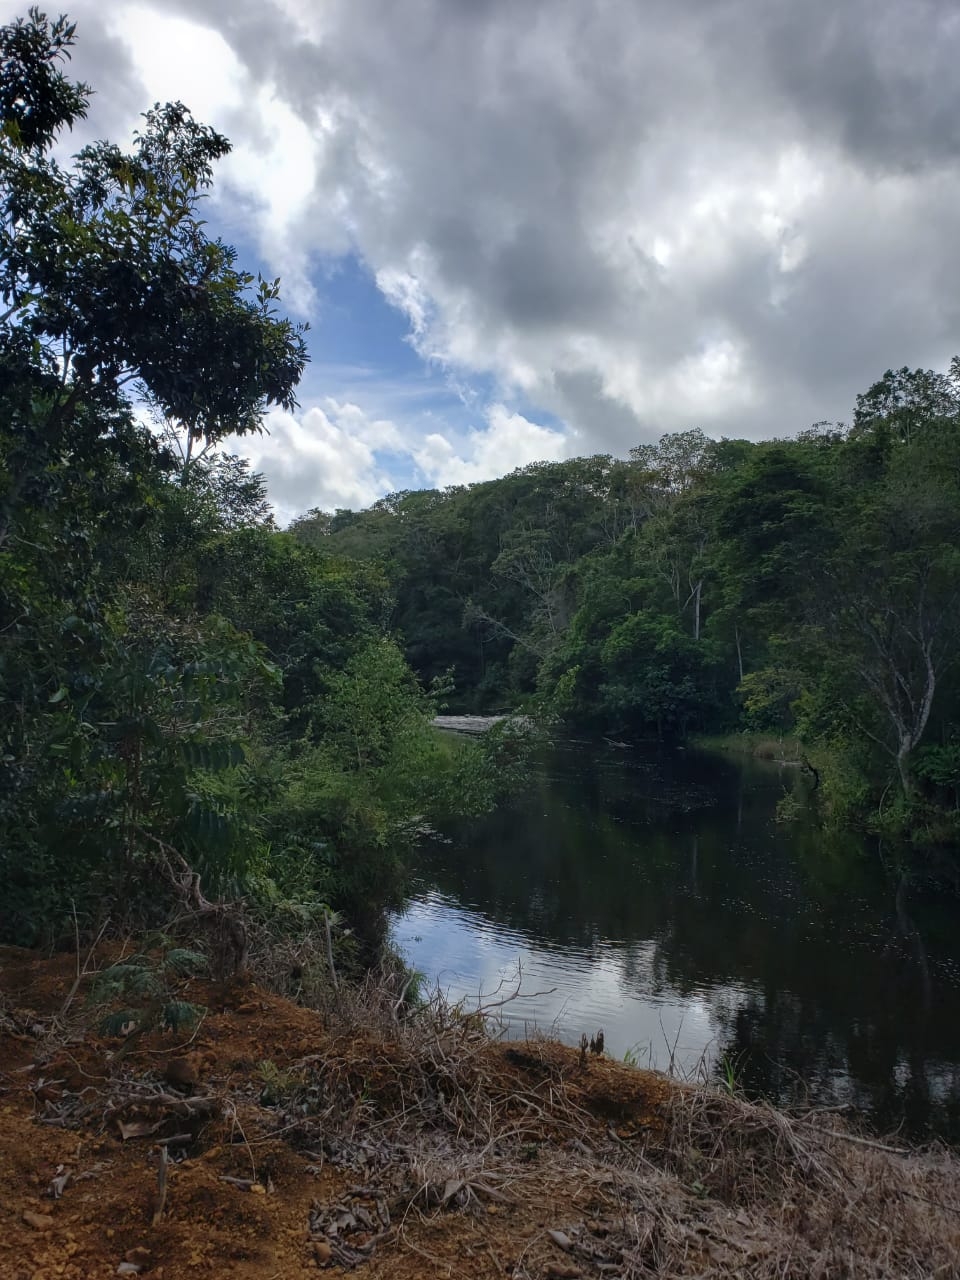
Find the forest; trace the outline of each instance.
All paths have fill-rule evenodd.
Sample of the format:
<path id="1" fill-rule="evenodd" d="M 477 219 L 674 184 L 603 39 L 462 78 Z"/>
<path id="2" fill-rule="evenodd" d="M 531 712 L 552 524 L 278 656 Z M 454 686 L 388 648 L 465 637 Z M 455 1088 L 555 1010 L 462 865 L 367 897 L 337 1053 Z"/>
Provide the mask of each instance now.
<path id="1" fill-rule="evenodd" d="M 391 617 L 412 668 L 426 681 L 452 670 L 457 706 L 476 711 L 533 708 L 571 726 L 631 740 L 681 741 L 693 735 L 739 735 L 744 742 L 789 739 L 821 787 L 821 800 L 831 816 L 953 837 L 960 794 L 960 685 L 955 661 L 960 627 L 960 359 L 946 371 L 890 370 L 856 400 L 850 424 L 819 423 L 792 438 L 712 440 L 697 428 L 632 448 L 628 460 L 604 455 L 533 465 L 486 484 L 388 495 L 365 511 L 309 512 L 290 526 L 298 542 L 380 568 L 396 601 Z"/>
<path id="2" fill-rule="evenodd" d="M 341 913 L 367 956 L 402 881 L 403 853 L 425 825 L 445 814 L 482 811 L 509 781 L 522 753 L 508 730 L 477 743 L 451 747 L 429 725 L 447 687 L 442 672 L 419 682 L 394 639 L 390 583 L 380 567 L 306 544 L 275 527 L 262 478 L 220 445 L 225 436 L 258 432 L 270 404 L 291 407 L 307 355 L 303 330 L 280 315 L 278 285 L 242 270 L 231 246 L 206 235 L 202 200 L 229 142 L 176 103 L 150 110 L 131 154 L 106 141 L 87 145 L 66 165 L 57 146 L 86 111 L 91 90 L 64 74 L 75 27 L 35 12 L 0 30 L 0 297 L 0 752 L 0 940 L 28 943 L 167 920 L 172 909 L 209 910 L 211 900 L 240 900 L 260 928 L 286 934 Z"/>

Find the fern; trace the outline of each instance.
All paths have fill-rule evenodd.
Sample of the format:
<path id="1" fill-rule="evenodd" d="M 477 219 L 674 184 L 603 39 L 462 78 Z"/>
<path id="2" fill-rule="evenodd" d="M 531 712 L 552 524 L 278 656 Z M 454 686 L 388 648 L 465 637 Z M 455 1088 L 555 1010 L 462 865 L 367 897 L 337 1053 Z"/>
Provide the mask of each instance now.
<path id="1" fill-rule="evenodd" d="M 201 953 L 184 948 L 175 948 L 167 952 L 163 958 L 162 969 L 167 970 L 180 976 L 193 976 L 207 969 L 207 960 Z"/>
<path id="2" fill-rule="evenodd" d="M 203 1007 L 177 998 L 170 988 L 170 980 L 192 976 L 206 969 L 207 963 L 203 955 L 191 949 L 180 947 L 166 947 L 158 957 L 140 954 L 110 966 L 97 975 L 90 992 L 89 1002 L 102 1005 L 122 999 L 139 1001 L 139 1007 L 112 1011 L 104 1016 L 100 1023 L 101 1034 L 112 1036 L 122 1035 L 127 1030 L 127 1047 L 144 1033 L 156 1028 L 176 1032 L 197 1022 L 204 1013 Z M 168 940 L 161 936 L 161 943 L 166 944 Z"/>
<path id="3" fill-rule="evenodd" d="M 148 967 L 148 963 L 145 958 L 137 957 L 130 961 L 113 965 L 98 974 L 92 986 L 90 996 L 92 1003 L 104 1003 L 124 995 L 132 995 L 144 998 L 154 998 L 160 995 L 162 990 L 158 975 L 153 968 Z"/>
<path id="4" fill-rule="evenodd" d="M 160 1013 L 159 1022 L 163 1029 L 176 1033 L 182 1029 L 194 1026 L 203 1015 L 204 1011 L 202 1007 L 185 1001 L 177 1000 L 171 1000 L 165 1004 Z"/>

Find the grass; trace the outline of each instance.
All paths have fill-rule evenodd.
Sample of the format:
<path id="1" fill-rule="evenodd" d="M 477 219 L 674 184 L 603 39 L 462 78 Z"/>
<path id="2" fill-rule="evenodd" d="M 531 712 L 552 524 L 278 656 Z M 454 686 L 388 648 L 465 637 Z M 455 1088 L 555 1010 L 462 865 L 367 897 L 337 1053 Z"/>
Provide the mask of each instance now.
<path id="1" fill-rule="evenodd" d="M 805 752 L 799 739 L 791 735 L 780 736 L 764 733 L 743 731 L 724 735 L 702 735 L 692 738 L 693 744 L 700 749 L 744 756 L 752 758 L 794 764 L 802 764 Z"/>

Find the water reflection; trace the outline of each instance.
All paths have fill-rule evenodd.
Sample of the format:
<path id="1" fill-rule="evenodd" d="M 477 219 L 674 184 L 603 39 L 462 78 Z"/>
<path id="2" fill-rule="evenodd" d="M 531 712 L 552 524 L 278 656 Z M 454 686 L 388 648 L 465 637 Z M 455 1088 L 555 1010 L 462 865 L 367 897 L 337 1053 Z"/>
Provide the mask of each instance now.
<path id="1" fill-rule="evenodd" d="M 919 873 L 891 851 L 847 833 L 826 833 L 809 823 L 777 824 L 774 809 L 783 793 L 806 785 L 794 770 L 685 752 L 651 754 L 573 742 L 547 755 L 522 800 L 481 822 L 462 826 L 422 851 L 416 893 L 393 931 L 408 959 L 456 997 L 492 993 L 522 970 L 522 998 L 503 1010 L 512 1032 L 551 1027 L 571 1043 L 603 1026 L 609 1052 L 693 1070 L 704 1054 L 733 1061 L 748 1089 L 784 1100 L 857 1104 L 883 1126 L 904 1122 L 911 1130 L 960 1138 L 960 903 L 953 865 Z"/>

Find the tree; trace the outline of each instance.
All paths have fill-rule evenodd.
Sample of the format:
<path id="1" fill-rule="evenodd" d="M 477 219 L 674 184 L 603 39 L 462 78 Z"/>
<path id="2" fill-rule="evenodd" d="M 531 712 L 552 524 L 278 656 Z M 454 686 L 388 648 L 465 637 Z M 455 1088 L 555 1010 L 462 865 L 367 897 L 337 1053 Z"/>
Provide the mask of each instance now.
<path id="1" fill-rule="evenodd" d="M 410 565 L 442 554 L 448 531 L 431 523 L 433 499 L 399 494 L 364 522 L 339 512 L 311 547 L 272 527 L 264 482 L 244 460 L 216 448 L 226 434 L 256 431 L 269 403 L 290 407 L 306 355 L 302 329 L 274 314 L 278 288 L 236 268 L 234 249 L 206 237 L 199 204 L 228 143 L 177 104 L 151 110 L 131 154 L 98 142 L 62 168 L 53 144 L 85 110 L 89 89 L 69 83 L 61 69 L 74 40 L 73 26 L 32 13 L 0 32 L 0 436 L 0 938 L 28 942 L 118 911 L 129 921 L 162 921 L 174 900 L 225 925 L 225 904 L 211 904 L 200 890 L 246 896 L 267 911 L 290 895 L 301 922 L 332 902 L 382 924 L 383 904 L 402 879 L 402 856 L 420 825 L 442 810 L 488 804 L 496 791 L 491 753 L 449 752 L 429 725 L 440 685 L 425 694 L 385 631 L 391 584 L 378 567 L 346 560 L 331 549 L 334 528 L 380 547 L 382 529 L 403 531 Z"/>
<path id="2" fill-rule="evenodd" d="M 960 411 L 960 358 L 954 357 L 948 375 L 929 370 L 902 368 L 896 371 L 889 370 L 866 392 L 857 397 L 851 436 L 878 435 L 910 444 L 918 432 L 926 430 L 931 422 L 956 417 Z"/>
<path id="3" fill-rule="evenodd" d="M 910 431 L 891 433 L 877 481 L 853 495 L 845 489 L 846 509 L 839 521 L 841 532 L 835 552 L 824 560 L 809 605 L 811 619 L 825 630 L 824 641 L 849 667 L 872 704 L 876 723 L 859 718 L 860 727 L 895 763 L 902 790 L 908 797 L 913 791 L 912 755 L 925 737 L 943 675 L 955 659 L 960 629 L 960 411 L 952 419 L 913 418 Z M 858 434 L 851 438 L 847 458 L 859 472 L 858 450 L 872 441 Z M 892 423 L 882 418 L 878 428 L 886 435 Z"/>
<path id="4" fill-rule="evenodd" d="M 944 676 L 952 663 L 958 637 L 960 502 L 960 405 L 952 379 L 927 370 L 889 372 L 859 399 L 851 431 L 818 428 L 797 440 L 757 446 L 744 465 L 722 480 L 718 499 L 719 567 L 730 612 L 736 612 L 752 635 L 766 638 L 753 648 L 760 662 L 742 683 L 749 710 L 759 685 L 793 689 L 806 732 L 823 737 L 854 735 L 867 740 L 894 766 L 901 789 L 908 797 L 914 792 L 912 757 L 928 731 Z"/>
<path id="5" fill-rule="evenodd" d="M 21 500 L 35 499 L 47 464 L 66 447 L 81 461 L 105 447 L 100 432 L 83 435 L 83 411 L 123 413 L 126 385 L 197 441 L 257 430 L 266 405 L 295 406 L 294 391 L 307 358 L 302 329 L 274 313 L 279 286 L 236 269 L 236 251 L 205 234 L 198 204 L 212 180 L 213 164 L 230 150 L 225 138 L 195 121 L 181 103 L 158 106 L 148 112 L 131 154 L 103 141 L 86 146 L 65 170 L 52 153 L 63 130 L 85 115 L 90 91 L 84 84 L 70 85 L 60 69 L 74 43 L 74 28 L 62 18 L 53 23 L 34 8 L 28 16 L 0 29 L 0 293 L 5 309 L 0 320 L 0 394 L 7 419 L 4 444 L 0 543 L 7 538 Z"/>
<path id="6" fill-rule="evenodd" d="M 150 111 L 131 155 L 103 142 L 84 148 L 66 168 L 53 154 L 61 133 L 85 115 L 90 89 L 65 77 L 75 27 L 37 11 L 0 29 L 0 574 L 0 735 L 5 782 L 0 797 L 0 865 L 6 914 L 1 931 L 23 937 L 60 895 L 73 895 L 79 910 L 138 882 L 137 862 L 171 841 L 214 878 L 235 870 L 245 842 L 204 779 L 241 761 L 253 704 L 267 700 L 275 673 L 258 645 L 217 616 L 202 620 L 178 610 L 167 593 L 185 557 L 213 527 L 246 520 L 262 500 L 262 482 L 228 459 L 210 464 L 188 495 L 171 481 L 171 457 L 158 437 L 139 423 L 128 396 L 131 392 L 195 440 L 216 441 L 229 431 L 255 431 L 268 403 L 290 405 L 306 356 L 302 330 L 274 314 L 276 287 L 234 269 L 234 250 L 205 236 L 199 203 L 227 140 L 195 122 L 179 103 Z"/>

